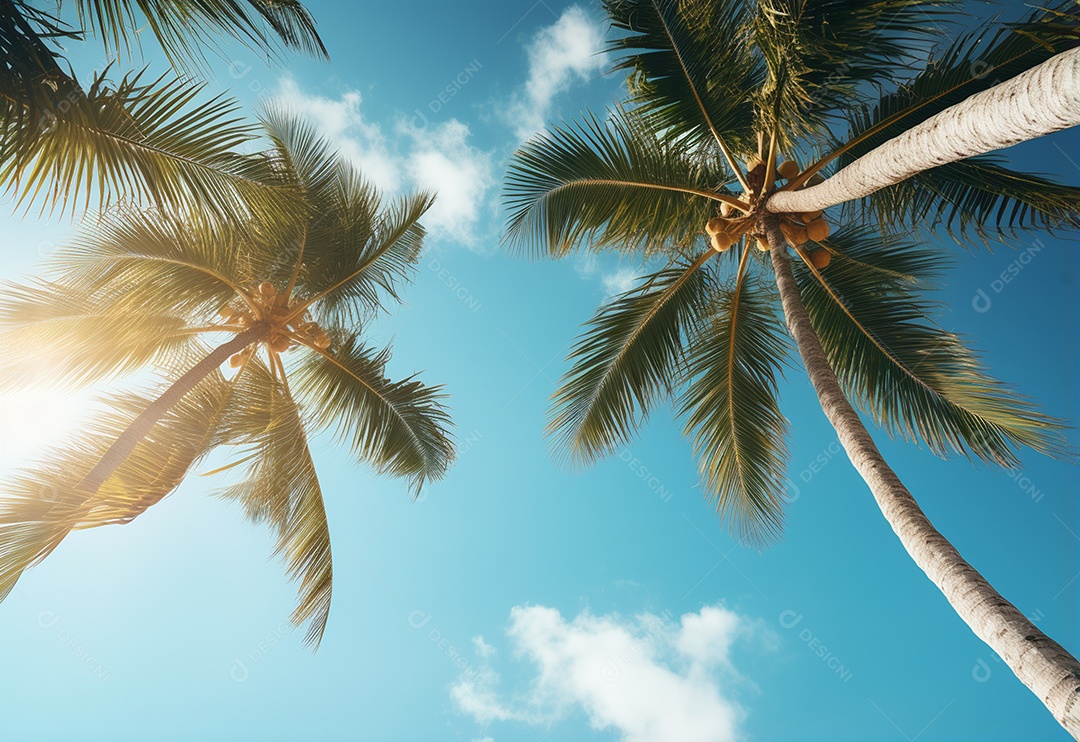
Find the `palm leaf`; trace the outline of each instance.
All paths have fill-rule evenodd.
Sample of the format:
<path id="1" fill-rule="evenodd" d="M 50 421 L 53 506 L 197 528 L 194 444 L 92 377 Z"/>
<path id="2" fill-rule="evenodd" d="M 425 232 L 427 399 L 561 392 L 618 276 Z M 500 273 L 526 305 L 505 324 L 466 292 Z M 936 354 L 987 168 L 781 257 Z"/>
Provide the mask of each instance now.
<path id="1" fill-rule="evenodd" d="M 114 88 L 107 83 L 106 72 L 99 74 L 85 94 L 72 81 L 60 105 L 40 108 L 36 118 L 8 113 L 0 123 L 0 180 L 18 205 L 40 200 L 42 209 L 59 207 L 74 210 L 97 191 L 100 208 L 124 198 L 145 200 L 165 210 L 177 211 L 194 202 L 210 213 L 237 219 L 253 208 L 266 211 L 294 208 L 294 194 L 276 184 L 265 158 L 238 155 L 235 149 L 255 136 L 255 130 L 238 119 L 236 103 L 221 97 L 195 103 L 204 86 L 165 76 L 144 84 L 141 73 L 125 76 Z"/>
<path id="2" fill-rule="evenodd" d="M 197 214 L 149 214 L 136 208 L 112 211 L 85 229 L 71 244 L 57 251 L 45 269 L 57 275 L 59 284 L 78 287 L 85 295 L 110 301 L 114 307 L 128 311 L 151 311 L 209 318 L 224 304 L 231 301 L 262 277 L 249 271 L 250 252 L 266 249 L 243 228 Z"/>
<path id="3" fill-rule="evenodd" d="M 332 351 L 307 353 L 295 375 L 297 391 L 316 427 L 334 430 L 339 441 L 348 445 L 358 459 L 371 463 L 379 472 L 409 478 L 414 494 L 427 482 L 442 479 L 454 457 L 454 447 L 449 435 L 449 416 L 441 400 L 445 398 L 440 387 L 427 387 L 414 377 L 395 382 L 386 377 L 385 367 L 390 355 L 389 349 L 377 352 L 361 345 L 357 335 L 339 330 L 334 335 Z"/>
<path id="4" fill-rule="evenodd" d="M 549 418 L 548 433 L 555 436 L 556 446 L 576 464 L 593 461 L 628 441 L 660 397 L 671 394 L 677 386 L 686 335 L 708 307 L 710 280 L 701 267 L 713 253 L 707 251 L 701 258 L 677 262 L 643 279 L 642 284 L 602 306 L 568 356 L 573 365 L 560 381 Z"/>
<path id="5" fill-rule="evenodd" d="M 1012 467 L 1018 463 L 1013 447 L 1023 445 L 1054 456 L 1067 452 L 1059 421 L 1038 413 L 1033 404 L 1006 385 L 990 377 L 977 355 L 967 348 L 960 337 L 929 322 L 934 306 L 914 293 L 919 284 L 886 271 L 868 272 L 864 265 L 893 269 L 907 257 L 908 266 L 921 265 L 923 270 L 910 276 L 925 284 L 940 264 L 928 250 L 869 230 L 851 230 L 828 241 L 835 258 L 819 280 L 804 266 L 796 266 L 795 276 L 808 311 L 829 360 L 846 392 L 891 434 L 925 442 L 938 456 L 956 452 Z"/>
<path id="6" fill-rule="evenodd" d="M 722 146 L 732 153 L 749 151 L 754 147 L 750 135 L 753 118 L 752 92 L 762 82 L 762 70 L 749 51 L 745 26 L 748 8 L 743 0 L 605 0 L 604 6 L 614 27 L 626 34 L 611 41 L 608 48 L 619 57 L 613 69 L 631 71 L 631 104 L 640 105 L 659 130 L 668 130 L 674 138 L 685 138 L 693 145 L 715 148 Z"/>
<path id="7" fill-rule="evenodd" d="M 145 308 L 119 312 L 110 302 L 86 296 L 81 292 L 60 284 L 40 282 L 26 286 L 7 284 L 0 293 L 0 378 L 6 386 L 17 387 L 60 384 L 80 386 L 134 371 L 148 364 L 158 365 L 188 348 L 194 335 L 184 332 L 185 320 L 170 314 L 154 314 Z"/>
<path id="8" fill-rule="evenodd" d="M 276 43 L 327 59 L 327 52 L 315 29 L 314 19 L 299 0 L 186 0 L 76 0 L 75 5 L 82 25 L 97 35 L 105 45 L 106 53 L 126 51 L 139 44 L 136 29 L 147 26 L 159 42 L 171 64 L 187 71 L 205 66 L 204 48 L 217 50 L 216 35 L 224 34 L 245 43 L 254 50 L 272 54 Z"/>
<path id="9" fill-rule="evenodd" d="M 781 145 L 789 145 L 794 138 L 818 133 L 829 117 L 857 101 L 866 85 L 893 81 L 910 67 L 913 45 L 936 33 L 936 23 L 944 17 L 950 2 L 938 0 L 763 0 L 753 5 L 753 40 L 766 62 L 768 74 L 759 94 L 758 105 L 763 130 L 782 134 Z"/>
<path id="10" fill-rule="evenodd" d="M 218 372 L 204 380 L 163 418 L 95 494 L 89 495 L 77 486 L 109 446 L 155 397 L 145 394 L 125 394 L 104 399 L 105 411 L 97 415 L 86 431 L 66 445 L 48 454 L 33 468 L 17 474 L 5 489 L 5 497 L 0 500 L 0 596 L 6 596 L 22 573 L 52 552 L 71 530 L 129 522 L 175 489 L 190 469 L 215 444 L 214 431 L 220 415 L 229 398 L 230 386 Z"/>
<path id="11" fill-rule="evenodd" d="M 332 594 L 332 559 L 330 538 L 321 491 L 298 406 L 285 385 L 257 357 L 248 361 L 246 381 L 238 389 L 236 408 L 222 423 L 222 435 L 230 442 L 242 446 L 253 462 L 247 469 L 245 480 L 222 491 L 220 496 L 241 503 L 251 522 L 271 524 L 277 535 L 276 552 L 286 562 L 289 577 L 300 582 L 298 604 L 290 619 L 296 627 L 310 621 L 305 640 L 313 649 L 318 647 L 327 623 Z"/>
<path id="12" fill-rule="evenodd" d="M 555 128 L 521 147 L 510 162 L 503 201 L 510 213 L 506 239 L 512 244 L 557 258 L 581 243 L 596 249 L 613 246 L 626 251 L 644 250 L 647 254 L 677 246 L 685 247 L 702 232 L 706 221 L 717 214 L 718 199 L 727 178 L 714 159 L 690 154 L 682 141 L 675 141 L 635 114 L 619 108 L 605 123 L 592 116 L 576 124 Z"/>
<path id="13" fill-rule="evenodd" d="M 692 437 L 706 493 L 716 500 L 717 511 L 742 541 L 759 544 L 780 535 L 786 491 L 785 482 L 787 421 L 777 407 L 777 381 L 789 350 L 785 330 L 776 316 L 772 298 L 764 283 L 747 276 L 742 265 L 733 286 L 717 290 L 709 312 L 688 345 L 686 374 L 691 380 L 679 399 L 680 414 L 686 418 L 685 433 Z"/>

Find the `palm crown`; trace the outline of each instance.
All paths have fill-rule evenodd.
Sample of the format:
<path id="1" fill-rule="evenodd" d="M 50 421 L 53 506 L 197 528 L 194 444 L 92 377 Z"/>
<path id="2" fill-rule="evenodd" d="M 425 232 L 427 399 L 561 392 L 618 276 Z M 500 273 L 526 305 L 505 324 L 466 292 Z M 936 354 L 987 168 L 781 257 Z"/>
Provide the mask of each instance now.
<path id="1" fill-rule="evenodd" d="M 6 353 L 0 371 L 6 383 L 89 383 L 151 367 L 169 380 L 187 371 L 167 392 L 127 393 L 109 398 L 109 408 L 89 430 L 13 482 L 0 506 L 0 595 L 11 589 L 23 569 L 48 555 L 71 529 L 128 522 L 176 488 L 193 466 L 219 445 L 240 448 L 238 459 L 224 468 L 246 466 L 245 478 L 221 494 L 242 504 L 249 518 L 273 527 L 290 576 L 300 581 L 300 602 L 292 617 L 297 624 L 310 620 L 308 641 L 319 643 L 330 604 L 332 570 L 329 533 L 320 488 L 307 442 L 309 431 L 332 430 L 356 457 L 384 473 L 408 478 L 415 493 L 425 482 L 443 477 L 454 455 L 442 393 L 412 377 L 392 382 L 384 371 L 390 352 L 365 346 L 360 335 L 363 324 L 393 300 L 414 269 L 425 233 L 418 222 L 433 200 L 429 194 L 409 195 L 385 206 L 378 192 L 305 125 L 280 112 L 270 111 L 264 122 L 272 147 L 262 155 L 282 183 L 303 194 L 304 215 L 238 222 L 192 213 L 138 210 L 112 211 L 52 262 L 52 280 L 8 288 L 0 304 L 0 325 Z M 171 395 L 194 374 L 167 411 L 132 441 L 128 455 L 115 456 L 115 446 L 134 428 L 133 419 Z M 207 338 L 232 338 L 208 355 Z M 229 354 L 235 373 L 229 379 L 218 367 Z"/>
<path id="2" fill-rule="evenodd" d="M 925 67 L 912 73 L 911 45 L 928 45 L 932 27 L 948 20 L 946 3 L 888 0 L 878 2 L 770 0 L 608 0 L 604 6 L 620 36 L 609 44 L 629 78 L 630 97 L 602 120 L 592 116 L 553 128 L 520 147 L 507 175 L 508 241 L 556 259 L 578 247 L 663 257 L 668 264 L 601 307 L 570 354 L 572 365 L 556 394 L 549 429 L 561 451 L 577 464 L 593 460 L 625 442 L 661 400 L 672 399 L 695 446 L 704 486 L 741 537 L 756 542 L 778 534 L 785 500 L 785 419 L 777 402 L 777 384 L 790 351 L 769 269 L 766 238 L 760 231 L 762 204 L 774 190 L 803 188 L 838 161 L 841 165 L 960 101 L 1077 44 L 1076 24 L 1063 5 L 992 33 L 976 32 L 931 55 Z M 783 214 L 780 227 L 802 261 L 796 270 L 797 284 L 828 358 L 847 393 L 890 432 L 923 442 L 937 454 L 960 452 L 1005 465 L 1015 464 L 1017 445 L 1056 455 L 1065 448 L 1056 422 L 992 377 L 960 337 L 932 323 L 933 305 L 921 296 L 946 263 L 940 253 L 899 233 L 905 225 L 945 227 L 961 241 L 976 237 L 1009 239 L 1018 229 L 1080 226 L 1080 190 L 1008 168 L 1001 159 L 984 155 L 938 168 L 826 214 Z M 792 162 L 775 164 L 780 151 Z M 905 82 L 882 93 L 893 79 Z"/>

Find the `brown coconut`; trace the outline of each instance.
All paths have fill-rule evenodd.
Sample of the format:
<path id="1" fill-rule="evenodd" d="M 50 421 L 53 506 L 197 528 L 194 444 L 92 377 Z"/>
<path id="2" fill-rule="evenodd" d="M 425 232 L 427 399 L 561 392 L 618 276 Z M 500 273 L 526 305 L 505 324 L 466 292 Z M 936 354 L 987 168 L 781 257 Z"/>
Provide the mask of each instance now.
<path id="1" fill-rule="evenodd" d="M 789 180 L 797 177 L 800 172 L 799 164 L 794 160 L 785 160 L 778 165 L 777 169 L 777 173 L 782 177 Z"/>

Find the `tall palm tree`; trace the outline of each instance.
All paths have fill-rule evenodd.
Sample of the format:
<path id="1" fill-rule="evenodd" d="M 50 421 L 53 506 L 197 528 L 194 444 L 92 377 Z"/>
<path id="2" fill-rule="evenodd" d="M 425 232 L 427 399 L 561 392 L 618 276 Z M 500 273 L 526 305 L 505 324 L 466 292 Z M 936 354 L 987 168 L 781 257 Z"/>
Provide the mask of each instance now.
<path id="1" fill-rule="evenodd" d="M 59 3 L 46 4 L 31 0 L 0 0 L 0 183 L 0 187 L 19 204 L 41 201 L 41 209 L 76 209 L 79 204 L 138 198 L 170 209 L 192 198 L 200 198 L 204 208 L 235 216 L 255 204 L 277 209 L 290 204 L 289 194 L 267 188 L 257 163 L 238 156 L 235 148 L 258 133 L 237 117 L 235 103 L 221 97 L 199 100 L 203 86 L 191 75 L 205 68 L 204 49 L 215 48 L 218 35 L 231 36 L 253 48 L 274 56 L 276 43 L 324 57 L 326 52 L 308 10 L 297 0 L 74 0 L 78 27 L 61 20 Z M 111 63 L 95 71 L 88 87 L 81 84 L 65 58 L 64 44 L 96 35 L 109 56 L 129 55 L 138 48 L 142 27 L 156 38 L 176 73 L 149 79 L 144 71 L 124 74 L 116 82 L 110 81 Z"/>
<path id="2" fill-rule="evenodd" d="M 941 254 L 909 236 L 943 227 L 960 242 L 1011 238 L 1022 229 L 1080 228 L 1080 190 L 1014 168 L 997 155 L 972 156 L 1078 122 L 1074 76 L 1079 35 L 1074 4 L 1063 3 L 1014 23 L 977 29 L 942 47 L 934 46 L 938 25 L 951 22 L 949 3 L 912 0 L 756 0 L 607 0 L 605 6 L 618 37 L 609 45 L 628 74 L 629 98 L 603 119 L 593 116 L 552 128 L 521 147 L 510 164 L 506 193 L 509 243 L 557 260 L 579 247 L 667 258 L 667 265 L 602 306 L 570 353 L 572 365 L 556 393 L 549 428 L 560 454 L 577 464 L 593 461 L 626 443 L 661 400 L 674 399 L 696 451 L 705 490 L 742 540 L 760 544 L 780 535 L 785 497 L 787 423 L 777 402 L 778 374 L 790 351 L 778 303 L 827 417 L 904 546 L 971 628 L 998 653 L 1071 734 L 1080 739 L 1080 663 L 998 594 L 934 528 L 875 447 L 849 398 L 890 433 L 926 443 L 937 455 L 960 454 L 1015 467 L 1018 446 L 1057 456 L 1069 453 L 1058 422 L 993 378 L 961 338 L 938 327 L 922 293 L 943 267 Z M 820 182 L 835 163 L 845 168 L 839 176 Z M 1024 106 L 1040 99 L 1047 115 Z M 913 72 L 916 56 L 930 61 Z"/>
<path id="3" fill-rule="evenodd" d="M 445 474 L 454 454 L 441 388 L 426 386 L 414 376 L 396 382 L 385 375 L 391 349 L 371 348 L 361 339 L 362 326 L 387 308 L 416 267 L 425 233 L 419 221 L 434 199 L 428 194 L 409 195 L 387 204 L 359 173 L 304 124 L 279 111 L 269 111 L 264 123 L 272 146 L 264 155 L 282 182 L 304 194 L 305 216 L 237 223 L 192 213 L 120 209 L 107 214 L 49 262 L 47 280 L 7 286 L 0 299 L 0 382 L 12 386 L 42 383 L 72 386 L 104 381 L 144 369 L 156 369 L 165 382 L 148 390 L 108 395 L 105 409 L 90 428 L 11 481 L 0 501 L 0 596 L 9 592 L 25 569 L 48 556 L 71 530 L 129 522 L 175 489 L 193 467 L 220 445 L 237 449 L 237 459 L 223 469 L 246 466 L 245 479 L 221 492 L 241 504 L 250 520 L 272 526 L 290 576 L 300 581 L 299 604 L 291 618 L 297 625 L 310 620 L 306 639 L 317 646 L 326 624 L 332 585 L 330 538 L 321 491 L 307 440 L 310 431 L 330 430 L 357 457 L 380 472 L 408 479 L 414 492 Z M 225 360 L 236 371 L 229 377 L 220 368 Z"/>

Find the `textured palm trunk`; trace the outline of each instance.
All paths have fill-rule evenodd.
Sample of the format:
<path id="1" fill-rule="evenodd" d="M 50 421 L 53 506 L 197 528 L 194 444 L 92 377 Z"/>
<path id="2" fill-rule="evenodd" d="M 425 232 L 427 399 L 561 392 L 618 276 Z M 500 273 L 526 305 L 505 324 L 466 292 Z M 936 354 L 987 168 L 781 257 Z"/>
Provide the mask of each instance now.
<path id="1" fill-rule="evenodd" d="M 900 182 L 927 169 L 1006 147 L 1080 124 L 1080 48 L 1061 53 L 1032 69 L 941 112 L 881 145 L 841 170 L 822 184 L 798 191 L 779 191 L 768 200 L 767 207 L 773 213 L 812 212 L 864 197 L 880 189 Z"/>
<path id="2" fill-rule="evenodd" d="M 92 496 L 128 457 L 140 440 L 149 434 L 155 424 L 177 403 L 200 382 L 231 356 L 267 334 L 269 327 L 265 322 L 258 322 L 229 341 L 219 346 L 177 380 L 139 415 L 118 437 L 75 488 L 88 496 Z"/>
<path id="3" fill-rule="evenodd" d="M 1044 704 L 1074 739 L 1080 740 L 1080 664 L 1066 650 L 1035 627 L 1019 610 L 1002 597 L 933 526 L 913 497 L 881 455 L 865 427 L 844 395 L 804 306 L 792 272 L 776 216 L 765 217 L 774 269 L 786 320 L 823 409 L 853 465 L 867 483 L 882 512 L 912 559 L 930 578 L 969 627 L 1005 661 L 1015 674 Z"/>

